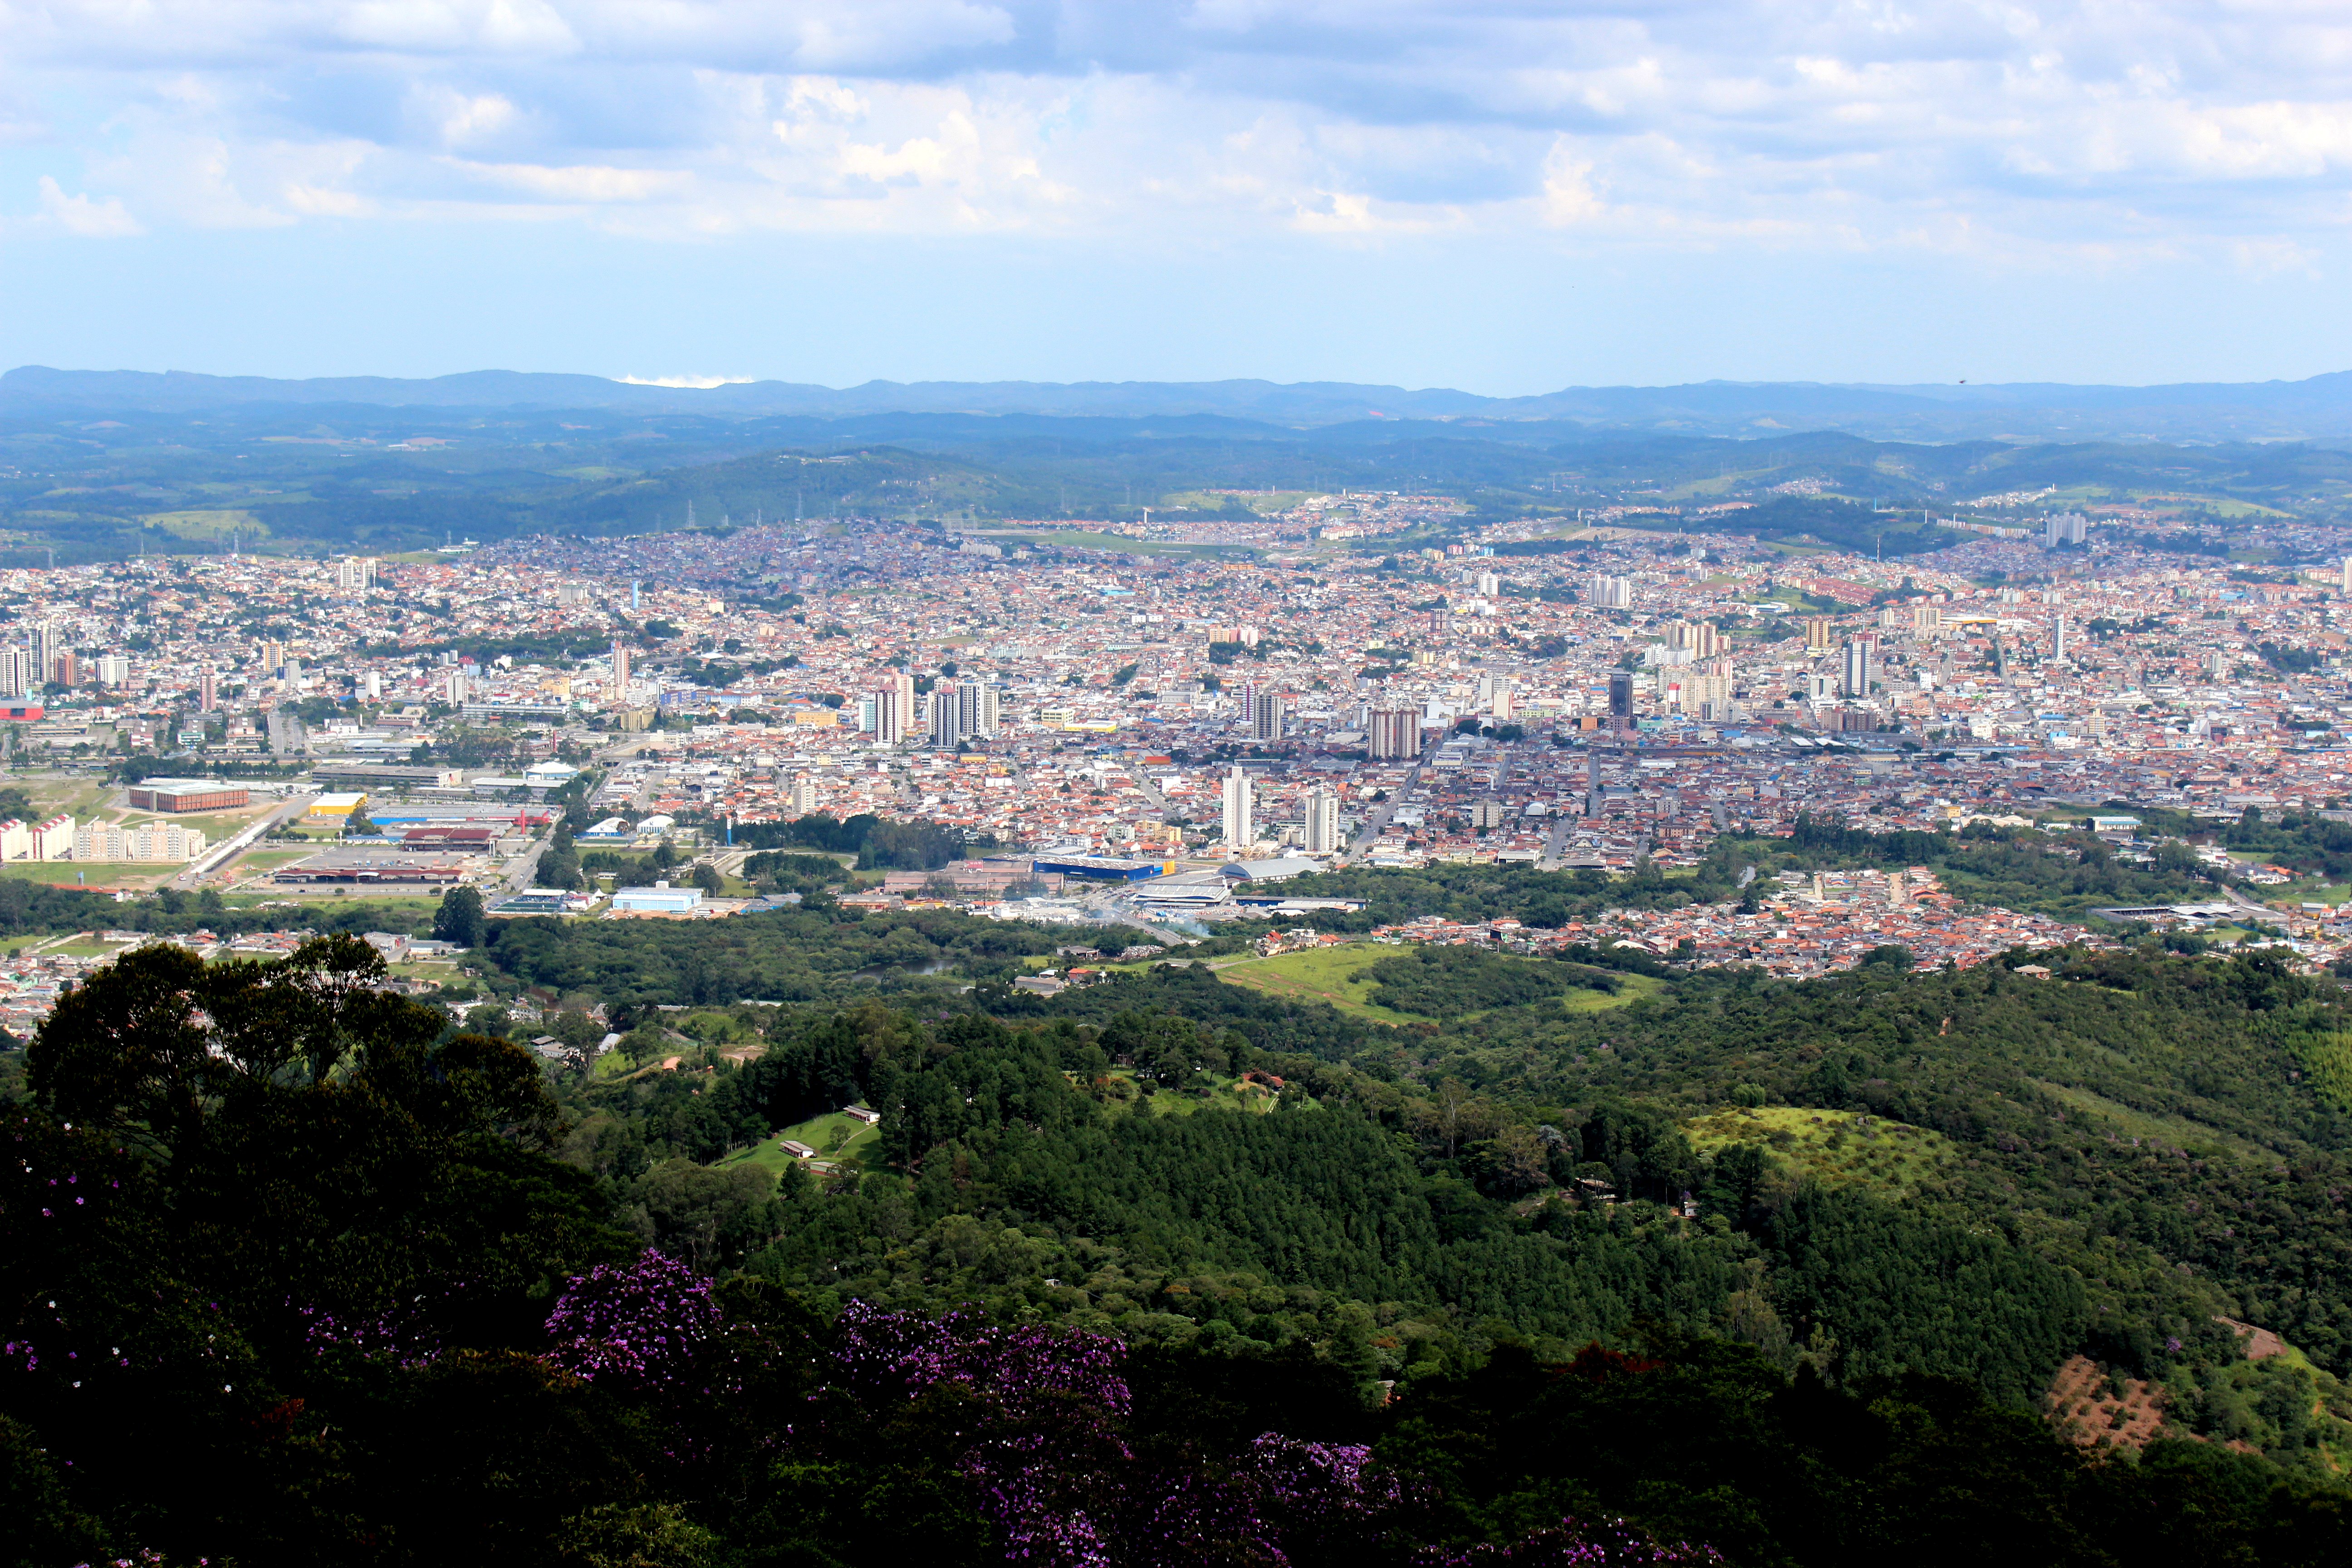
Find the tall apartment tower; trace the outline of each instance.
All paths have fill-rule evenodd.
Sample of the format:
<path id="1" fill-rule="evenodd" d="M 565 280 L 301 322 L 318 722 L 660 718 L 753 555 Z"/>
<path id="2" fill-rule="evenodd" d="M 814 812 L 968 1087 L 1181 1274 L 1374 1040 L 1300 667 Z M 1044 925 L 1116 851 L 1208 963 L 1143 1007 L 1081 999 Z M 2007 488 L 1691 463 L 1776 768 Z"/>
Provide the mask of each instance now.
<path id="1" fill-rule="evenodd" d="M 13 647 L 0 647 L 0 695 L 19 699 L 37 693 L 41 683 L 36 677 L 33 658 L 28 649 Z"/>
<path id="2" fill-rule="evenodd" d="M 1368 755 L 1372 760 L 1398 760 L 1419 755 L 1421 714 L 1416 710 L 1409 709 L 1374 710 L 1370 714 L 1368 731 Z"/>
<path id="3" fill-rule="evenodd" d="M 992 683 L 974 679 L 959 682 L 955 689 L 955 739 L 976 738 L 992 738 L 999 729 L 999 691 Z"/>
<path id="4" fill-rule="evenodd" d="M 1866 638 L 1855 637 L 1847 640 L 1843 647 L 1840 694 L 1850 699 L 1868 696 L 1871 679 L 1871 643 Z"/>
<path id="5" fill-rule="evenodd" d="M 1232 849 L 1242 849 L 1256 842 L 1254 817 L 1254 789 L 1249 774 L 1235 766 L 1223 783 L 1222 825 L 1224 840 Z"/>
<path id="6" fill-rule="evenodd" d="M 1808 652 L 1825 652 L 1836 646 L 1836 630 L 1834 621 L 1827 617 L 1808 617 L 1804 622 L 1805 647 Z"/>
<path id="7" fill-rule="evenodd" d="M 612 679 L 609 699 L 613 706 L 625 705 L 631 678 L 631 653 L 624 642 L 615 637 L 611 647 Z"/>
<path id="8" fill-rule="evenodd" d="M 63 640 L 52 623 L 39 621 L 28 628 L 26 648 L 32 669 L 32 685 L 36 689 L 56 679 L 55 667 L 63 648 Z"/>
<path id="9" fill-rule="evenodd" d="M 1603 574 L 1594 575 L 1587 581 L 1586 602 L 1594 608 L 1610 609 L 1629 609 L 1633 604 L 1632 579 L 1628 576 L 1613 576 Z"/>
<path id="10" fill-rule="evenodd" d="M 1305 801 L 1304 847 L 1310 855 L 1334 854 L 1343 847 L 1340 838 L 1338 794 L 1328 786 L 1318 785 L 1309 791 Z"/>
<path id="11" fill-rule="evenodd" d="M 376 582 L 377 562 L 375 558 L 350 557 L 338 563 L 337 585 L 341 592 L 362 592 L 374 586 Z"/>
<path id="12" fill-rule="evenodd" d="M 916 715 L 914 685 L 911 678 L 902 672 L 887 679 L 874 694 L 875 736 L 877 742 L 895 745 L 904 742 L 913 728 Z"/>
<path id="13" fill-rule="evenodd" d="M 1255 692 L 1252 697 L 1250 708 L 1251 740 L 1257 742 L 1279 742 L 1284 735 L 1285 704 L 1281 697 L 1270 692 Z"/>
<path id="14" fill-rule="evenodd" d="M 201 712 L 208 713 L 217 710 L 217 673 L 207 669 L 200 677 L 198 693 L 198 706 Z"/>
<path id="15" fill-rule="evenodd" d="M 814 781 L 807 776 L 802 776 L 794 779 L 791 786 L 789 796 L 790 810 L 796 816 L 806 816 L 815 811 L 817 801 Z"/>

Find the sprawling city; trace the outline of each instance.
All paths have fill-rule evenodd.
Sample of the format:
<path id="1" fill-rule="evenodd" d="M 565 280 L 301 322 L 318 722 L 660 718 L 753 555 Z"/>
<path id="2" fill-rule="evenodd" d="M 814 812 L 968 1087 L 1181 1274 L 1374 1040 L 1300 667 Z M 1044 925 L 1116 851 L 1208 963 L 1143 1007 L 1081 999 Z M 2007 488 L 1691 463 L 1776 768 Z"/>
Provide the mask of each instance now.
<path id="1" fill-rule="evenodd" d="M 2352 1561 L 2352 458 L 2351 18 L 2281 0 L 2068 7 L 933 0 L 617 6 L 583 0 L 0 0 L 0 1568 L 2335 1568 Z"/>
<path id="2" fill-rule="evenodd" d="M 2248 570 L 2053 510 L 1991 538 L 1954 518 L 1945 548 L 1893 562 L 1765 542 L 1619 505 L 1605 524 L 1458 526 L 1462 504 L 1439 495 L 1302 496 L 1256 527 L 1220 524 L 1213 560 L 1131 553 L 1094 523 L 936 529 L 881 516 L 588 541 L 526 539 L 374 558 L 215 553 L 0 573 L 23 642 L 5 651 L 10 757 L 34 806 L 0 838 L 28 873 L 133 901 L 207 889 L 296 911 L 355 892 L 478 888 L 490 915 L 713 919 L 767 907 L 751 858 L 807 818 L 924 824 L 971 853 L 886 873 L 858 898 L 877 907 L 939 905 L 1044 924 L 1109 921 L 1179 943 L 1223 923 L 1311 912 L 1334 872 L 1450 864 L 1685 878 L 1724 841 L 1785 840 L 1801 818 L 1950 837 L 1979 828 L 2142 867 L 2179 856 L 2205 885 L 2167 900 L 2123 898 L 2055 920 L 1947 890 L 1927 866 L 1790 873 L 1672 909 L 1627 907 L 1513 939 L 1546 952 L 1606 932 L 1654 953 L 1811 976 L 1898 944 L 1921 966 L 1971 965 L 2019 947 L 2111 946 L 2143 930 L 2214 932 L 2325 968 L 2352 946 L 2344 872 L 2228 847 L 2226 829 L 2265 818 L 2349 823 L 2343 653 L 2352 624 L 2352 528 L 2301 531 L 2305 567 Z M 567 810 L 576 845 L 676 851 L 675 874 L 645 887 L 545 852 Z M 1403 922 L 1367 941 L 1495 941 L 1492 926 Z M 13 1017 L 37 1023 L 55 987 L 25 952 Z M 1447 542 L 1372 554 L 1341 515 Z"/>

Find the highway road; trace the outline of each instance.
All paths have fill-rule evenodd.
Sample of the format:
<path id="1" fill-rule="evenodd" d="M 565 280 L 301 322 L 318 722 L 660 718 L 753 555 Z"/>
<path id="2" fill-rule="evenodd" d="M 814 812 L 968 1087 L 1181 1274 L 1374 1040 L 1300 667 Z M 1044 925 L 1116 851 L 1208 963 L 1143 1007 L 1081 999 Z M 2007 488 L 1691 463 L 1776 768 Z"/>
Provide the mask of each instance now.
<path id="1" fill-rule="evenodd" d="M 1355 837 L 1341 859 L 1341 865 L 1355 865 L 1378 839 L 1395 810 L 1401 805 L 1412 784 L 1410 780 L 1391 794 L 1389 799 L 1377 805 L 1372 813 L 1364 819 Z M 1426 766 L 1433 761 L 1442 744 L 1442 741 L 1431 744 L 1419 760 L 1417 766 Z"/>
<path id="2" fill-rule="evenodd" d="M 1563 813 L 1554 817 L 1548 833 L 1538 868 L 1542 870 L 1557 870 L 1573 831 L 1576 819 Z"/>
<path id="3" fill-rule="evenodd" d="M 258 844 L 268 832 L 286 822 L 304 815 L 317 796 L 314 792 L 290 797 L 255 824 L 250 824 L 239 833 L 252 832 L 252 843 Z M 224 874 L 241 858 L 246 850 L 241 848 L 219 861 L 216 870 L 200 876 L 193 867 L 175 877 L 171 885 L 176 889 L 186 889 L 197 888 L 208 880 L 218 881 L 226 879 Z"/>

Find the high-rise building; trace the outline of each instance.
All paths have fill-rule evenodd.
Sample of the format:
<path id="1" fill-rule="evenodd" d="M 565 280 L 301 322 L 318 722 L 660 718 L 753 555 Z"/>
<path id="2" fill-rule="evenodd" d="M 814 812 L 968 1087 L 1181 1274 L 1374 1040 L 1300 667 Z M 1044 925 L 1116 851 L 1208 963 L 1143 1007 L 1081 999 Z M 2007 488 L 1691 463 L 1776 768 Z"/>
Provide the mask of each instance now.
<path id="1" fill-rule="evenodd" d="M 1631 671 L 1617 670 L 1610 672 L 1608 696 L 1611 728 L 1616 730 L 1630 730 L 1635 726 L 1633 675 Z"/>
<path id="2" fill-rule="evenodd" d="M 1235 850 L 1244 849 L 1255 842 L 1254 817 L 1254 788 L 1249 774 L 1235 766 L 1223 783 L 1222 825 L 1223 837 L 1228 847 Z"/>
<path id="3" fill-rule="evenodd" d="M 207 669 L 199 677 L 198 705 L 200 712 L 209 713 L 217 710 L 217 673 Z"/>
<path id="4" fill-rule="evenodd" d="M 1586 597 L 1589 605 L 1599 609 L 1626 609 L 1632 606 L 1632 578 L 1625 576 L 1613 576 L 1603 574 L 1594 575 L 1588 580 Z"/>
<path id="5" fill-rule="evenodd" d="M 1305 804 L 1304 847 L 1310 855 L 1334 854 L 1343 847 L 1340 836 L 1338 795 L 1328 786 L 1318 784 L 1307 792 Z"/>
<path id="6" fill-rule="evenodd" d="M 275 679 L 287 659 L 283 643 L 273 639 L 264 639 L 257 644 L 257 652 L 262 679 Z"/>
<path id="7" fill-rule="evenodd" d="M 1251 699 L 1249 714 L 1251 740 L 1256 742 L 1280 742 L 1284 734 L 1285 703 L 1280 696 L 1270 692 L 1255 692 Z"/>
<path id="8" fill-rule="evenodd" d="M 611 645 L 611 679 L 608 700 L 613 706 L 625 706 L 631 679 L 631 653 L 627 646 L 616 637 Z"/>
<path id="9" fill-rule="evenodd" d="M 37 694 L 42 683 L 37 676 L 33 657 L 26 649 L 13 647 L 0 647 L 0 695 L 16 699 Z"/>
<path id="10" fill-rule="evenodd" d="M 1853 637 L 1847 640 L 1843 647 L 1840 688 L 1842 696 L 1851 699 L 1867 696 L 1870 689 L 1872 644 L 1867 638 Z"/>
<path id="11" fill-rule="evenodd" d="M 1417 710 L 1407 709 L 1372 710 L 1370 715 L 1368 730 L 1368 756 L 1372 760 L 1396 760 L 1415 757 L 1420 753 L 1421 715 Z"/>
<path id="12" fill-rule="evenodd" d="M 1807 652 L 1827 652 L 1836 646 L 1836 624 L 1829 617 L 1808 617 L 1804 623 L 1805 645 Z"/>
<path id="13" fill-rule="evenodd" d="M 1688 649 L 1699 659 L 1717 658 L 1722 647 L 1721 632 L 1712 622 L 1687 622 L 1678 621 L 1666 627 L 1666 644 L 1670 648 Z"/>
<path id="14" fill-rule="evenodd" d="M 1942 608 L 1929 602 L 1911 605 L 1911 622 L 1914 634 L 1922 637 L 1933 637 L 1940 634 L 1942 627 Z"/>
<path id="15" fill-rule="evenodd" d="M 2054 616 L 2053 657 L 2056 660 L 2063 660 L 2066 656 L 2066 617 L 2063 612 Z"/>
<path id="16" fill-rule="evenodd" d="M 976 679 L 959 681 L 955 689 L 956 705 L 955 710 L 956 739 L 993 738 L 999 727 L 999 691 L 994 684 Z"/>
<path id="17" fill-rule="evenodd" d="M 791 786 L 789 797 L 790 810 L 796 816 L 809 815 L 816 810 L 817 799 L 814 780 L 804 775 L 794 779 Z"/>
<path id="18" fill-rule="evenodd" d="M 68 687 L 79 686 L 81 682 L 81 668 L 79 655 L 68 648 L 58 654 L 52 671 L 52 679 L 58 684 Z"/>
<path id="19" fill-rule="evenodd" d="M 874 694 L 875 710 L 874 735 L 879 743 L 895 745 L 903 742 L 913 730 L 916 721 L 916 696 L 912 679 L 902 671 L 887 679 Z"/>
<path id="20" fill-rule="evenodd" d="M 337 586 L 339 591 L 348 593 L 363 592 L 374 586 L 376 582 L 377 562 L 375 558 L 350 557 L 339 562 L 337 573 Z"/>
<path id="21" fill-rule="evenodd" d="M 130 679 L 131 663 L 126 657 L 111 653 L 100 656 L 97 661 L 96 678 L 100 686 L 120 687 L 127 684 Z"/>
<path id="22" fill-rule="evenodd" d="M 1500 593 L 1501 580 L 1497 574 L 1491 572 L 1482 572 L 1476 574 L 1475 589 L 1480 597 L 1496 598 Z"/>
<path id="23" fill-rule="evenodd" d="M 55 668 L 59 655 L 63 650 L 62 640 L 52 623 L 39 622 L 28 627 L 26 648 L 31 666 L 33 687 L 37 688 L 56 679 Z"/>
<path id="24" fill-rule="evenodd" d="M 2082 544 L 2087 541 L 2087 519 L 2081 512 L 2053 513 L 2045 519 L 2045 548 L 2054 548 L 2062 544 Z"/>

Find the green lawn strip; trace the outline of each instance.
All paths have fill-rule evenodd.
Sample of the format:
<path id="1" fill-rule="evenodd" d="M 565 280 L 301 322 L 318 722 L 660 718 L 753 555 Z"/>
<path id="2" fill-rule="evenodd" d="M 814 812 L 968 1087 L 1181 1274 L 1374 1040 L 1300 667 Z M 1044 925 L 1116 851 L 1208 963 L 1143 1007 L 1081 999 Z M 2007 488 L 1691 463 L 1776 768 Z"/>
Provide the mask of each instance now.
<path id="1" fill-rule="evenodd" d="M 2188 1118 L 2140 1110 L 2086 1089 L 2063 1086 L 2045 1080 L 2031 1079 L 2036 1086 L 2075 1110 L 2091 1115 L 2121 1137 L 2152 1139 L 2195 1154 L 2218 1152 L 2252 1164 L 2278 1165 L 2286 1156 L 2211 1126 Z"/>

